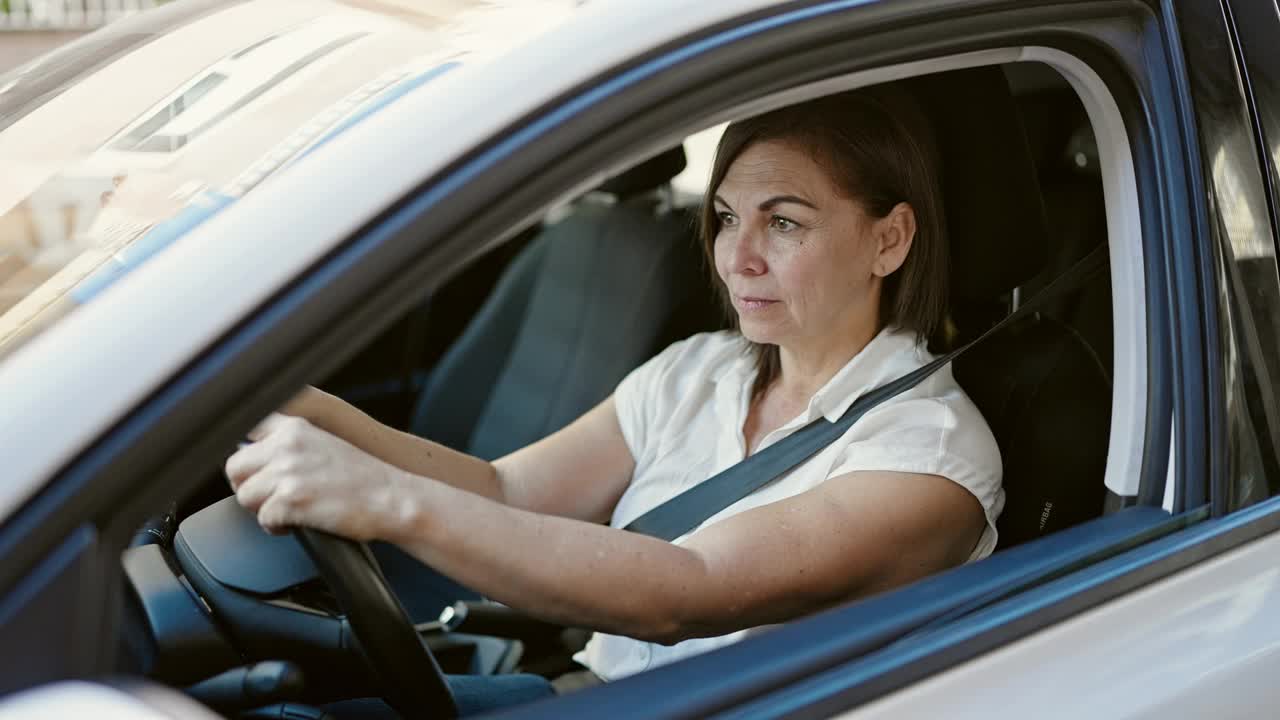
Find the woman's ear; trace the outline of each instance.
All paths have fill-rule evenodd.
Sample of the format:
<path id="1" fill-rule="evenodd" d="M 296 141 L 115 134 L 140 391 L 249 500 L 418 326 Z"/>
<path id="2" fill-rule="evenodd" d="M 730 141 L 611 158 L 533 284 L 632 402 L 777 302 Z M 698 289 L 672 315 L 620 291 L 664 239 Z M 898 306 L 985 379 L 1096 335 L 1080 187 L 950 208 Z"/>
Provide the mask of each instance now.
<path id="1" fill-rule="evenodd" d="M 917 227 L 914 209 L 907 202 L 898 202 L 887 215 L 875 221 L 875 234 L 877 245 L 877 255 L 872 267 L 873 272 L 876 276 L 885 277 L 899 269 L 905 261 L 913 242 Z"/>

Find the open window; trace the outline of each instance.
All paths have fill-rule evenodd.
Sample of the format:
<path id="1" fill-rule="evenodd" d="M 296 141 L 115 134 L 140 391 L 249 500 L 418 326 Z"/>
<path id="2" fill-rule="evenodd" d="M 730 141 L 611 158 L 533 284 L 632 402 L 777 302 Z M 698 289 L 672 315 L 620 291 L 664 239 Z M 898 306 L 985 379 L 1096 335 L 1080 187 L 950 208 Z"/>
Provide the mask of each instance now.
<path id="1" fill-rule="evenodd" d="M 1140 281 L 1115 294 L 1113 278 L 1141 277 L 1132 168 L 1103 88 L 1046 61 L 1070 60 L 1045 50 L 1025 49 L 942 59 L 921 67 L 892 68 L 786 93 L 725 114 L 732 117 L 871 82 L 901 82 L 919 99 L 937 133 L 953 262 L 952 312 L 943 347 L 974 339 L 1097 248 L 1109 248 L 1112 270 L 1074 288 L 1041 313 L 1009 328 L 962 357 L 955 373 L 992 425 L 1004 454 L 1008 500 L 1000 526 L 1002 551 L 1102 517 L 1138 491 L 1131 463 L 1142 455 L 1142 332 L 1116 342 L 1113 326 L 1135 327 L 1144 313 Z M 696 236 L 696 217 L 714 143 L 726 117 L 574 194 L 481 255 L 321 383 L 390 424 L 480 457 L 498 458 L 559 429 L 606 397 L 627 373 L 676 339 L 725 327 Z M 521 669 L 551 675 L 571 668 L 568 655 L 586 636 L 556 633 L 509 617 L 493 623 L 482 618 L 434 646 L 447 671 L 490 673 Z M 393 547 L 374 550 L 413 619 L 429 623 L 455 600 L 479 601 L 475 593 L 438 578 L 423 586 L 424 568 Z M 997 573 L 1025 565 L 1033 584 L 1130 531 L 1122 526 L 1095 532 L 1086 526 L 1064 541 L 1002 561 Z M 942 619 L 1030 586 L 1025 584 L 996 591 L 974 580 L 969 601 Z M 290 602 L 310 603 L 294 589 Z"/>

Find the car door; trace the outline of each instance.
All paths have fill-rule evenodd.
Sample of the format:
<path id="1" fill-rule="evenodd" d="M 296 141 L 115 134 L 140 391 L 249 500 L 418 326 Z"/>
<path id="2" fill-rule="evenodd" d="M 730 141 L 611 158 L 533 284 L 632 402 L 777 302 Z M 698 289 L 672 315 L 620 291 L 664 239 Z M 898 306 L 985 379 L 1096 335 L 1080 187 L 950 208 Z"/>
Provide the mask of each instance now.
<path id="1" fill-rule="evenodd" d="M 1224 261 L 1210 228 L 1216 214 L 1202 198 L 1196 110 L 1180 58 L 1181 21 L 1174 7 L 1129 2 L 1017 6 L 994 2 L 907 3 L 824 2 L 718 8 L 624 57 L 611 56 L 515 118 L 468 126 L 463 150 L 432 167 L 391 162 L 426 128 L 453 120 L 443 108 L 430 118 L 388 118 L 315 156 L 200 233 L 233 235 L 241 242 L 267 238 L 282 222 L 337 238 L 333 246 L 289 258 L 292 275 L 262 279 L 255 293 L 199 317 L 204 334 L 185 336 L 191 353 L 154 366 L 114 421 L 81 431 L 92 440 L 67 452 L 53 477 L 9 515 L 0 531 L 0 636 L 5 647 L 38 648 L 38 663 L 5 652 L 5 691 L 60 678 L 109 673 L 118 632 L 119 552 L 132 530 L 175 488 L 195 488 L 253 422 L 407 310 L 420 290 L 438 285 L 479 249 L 515 231 L 529 216 L 608 172 L 768 95 L 846 76 L 873 83 L 888 68 L 925 70 L 940 57 L 948 63 L 1022 61 L 1053 63 L 1093 98 L 1128 171 L 1115 217 L 1132 222 L 1141 263 L 1133 351 L 1124 357 L 1138 366 L 1119 391 L 1129 411 L 1117 431 L 1123 451 L 1108 482 L 1119 508 L 1108 516 L 891 594 L 798 622 L 727 649 L 514 714 L 645 716 L 833 714 L 858 707 L 950 668 L 962 673 L 983 655 L 1032 641 L 1050 629 L 1265 531 L 1266 503 L 1243 515 L 1208 520 L 1208 492 L 1226 471 L 1227 409 L 1222 403 L 1225 358 L 1210 352 L 1221 340 L 1218 286 L 1209 270 Z M 286 193 L 325 197 L 325 184 L 353 167 L 388 175 L 329 207 L 301 206 Z M 159 329 L 180 337 L 180 308 L 157 310 Z M 127 307 L 125 289 L 83 315 Z M 195 255 L 171 260 L 169 270 L 198 263 Z M 626 12 L 661 13 L 659 6 Z"/>

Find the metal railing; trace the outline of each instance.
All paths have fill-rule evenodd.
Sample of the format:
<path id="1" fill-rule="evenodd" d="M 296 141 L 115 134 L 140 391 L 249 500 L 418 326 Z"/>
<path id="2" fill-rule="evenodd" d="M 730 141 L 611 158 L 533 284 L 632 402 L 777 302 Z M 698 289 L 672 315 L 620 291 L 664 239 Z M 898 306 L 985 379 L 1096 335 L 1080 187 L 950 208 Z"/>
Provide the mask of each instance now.
<path id="1" fill-rule="evenodd" d="M 91 30 L 118 19 L 158 5 L 165 0 L 0 0 L 0 31 L 21 30 L 66 31 Z"/>

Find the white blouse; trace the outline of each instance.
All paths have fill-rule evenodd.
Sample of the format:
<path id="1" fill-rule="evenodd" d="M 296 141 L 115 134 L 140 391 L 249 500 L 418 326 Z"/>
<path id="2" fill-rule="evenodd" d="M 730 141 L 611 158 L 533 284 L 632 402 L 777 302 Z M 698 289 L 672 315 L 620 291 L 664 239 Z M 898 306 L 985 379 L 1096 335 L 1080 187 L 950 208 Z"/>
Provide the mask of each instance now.
<path id="1" fill-rule="evenodd" d="M 699 334 L 674 344 L 628 375 L 613 394 L 621 430 L 636 463 L 632 481 L 614 509 L 610 525 L 620 528 L 674 496 L 744 459 L 746 451 L 743 430 L 756 371 L 747 343 L 736 331 Z M 980 501 L 988 524 L 969 561 L 989 556 L 996 544 L 995 522 L 1004 504 L 999 448 L 980 412 L 955 381 L 948 365 L 917 385 L 867 412 L 839 439 L 790 472 L 725 509 L 674 542 L 678 545 L 699 529 L 745 511 L 808 491 L 827 479 L 856 471 L 893 471 L 944 476 L 966 488 Z M 812 396 L 805 412 L 767 435 L 757 449 L 764 449 L 821 416 L 835 422 L 861 394 L 929 363 L 934 357 L 915 341 L 915 334 L 886 328 Z M 759 627 L 715 637 L 693 639 L 667 646 L 597 632 L 575 659 L 606 680 L 613 680 L 741 640 Z"/>

